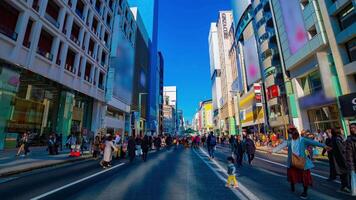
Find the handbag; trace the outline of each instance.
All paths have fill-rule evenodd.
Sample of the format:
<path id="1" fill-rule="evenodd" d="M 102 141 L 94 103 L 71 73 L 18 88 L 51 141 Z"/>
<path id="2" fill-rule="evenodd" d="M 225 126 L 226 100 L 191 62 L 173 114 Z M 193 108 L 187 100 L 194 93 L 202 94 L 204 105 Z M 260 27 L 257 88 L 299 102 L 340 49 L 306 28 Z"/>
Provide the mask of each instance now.
<path id="1" fill-rule="evenodd" d="M 295 155 L 297 154 L 292 153 L 292 159 L 291 166 L 301 170 L 304 170 L 305 162 L 306 162 L 305 158 Z"/>

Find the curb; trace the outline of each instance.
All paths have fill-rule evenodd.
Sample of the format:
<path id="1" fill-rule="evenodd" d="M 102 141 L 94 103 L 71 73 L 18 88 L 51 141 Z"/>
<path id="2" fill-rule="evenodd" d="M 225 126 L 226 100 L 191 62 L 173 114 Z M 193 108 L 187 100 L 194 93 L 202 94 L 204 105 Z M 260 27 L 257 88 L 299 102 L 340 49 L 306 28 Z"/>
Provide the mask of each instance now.
<path id="1" fill-rule="evenodd" d="M 18 174 L 35 170 L 40 169 L 47 168 L 51 167 L 58 166 L 69 163 L 73 163 L 75 162 L 84 160 L 89 159 L 93 156 L 89 155 L 87 156 L 85 156 L 73 159 L 64 160 L 60 162 L 55 163 L 45 164 L 37 166 L 35 166 L 23 169 L 11 171 L 3 173 L 0 174 L 0 178 L 4 178 L 13 175 Z"/>

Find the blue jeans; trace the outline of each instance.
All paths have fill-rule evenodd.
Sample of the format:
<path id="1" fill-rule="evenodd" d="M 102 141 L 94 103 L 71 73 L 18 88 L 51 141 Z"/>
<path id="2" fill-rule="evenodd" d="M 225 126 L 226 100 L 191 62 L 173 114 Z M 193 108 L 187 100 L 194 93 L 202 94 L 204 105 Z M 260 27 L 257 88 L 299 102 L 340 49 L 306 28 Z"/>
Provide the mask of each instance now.
<path id="1" fill-rule="evenodd" d="M 208 152 L 210 157 L 213 158 L 214 158 L 214 156 L 215 146 L 213 146 L 209 145 L 208 148 Z"/>

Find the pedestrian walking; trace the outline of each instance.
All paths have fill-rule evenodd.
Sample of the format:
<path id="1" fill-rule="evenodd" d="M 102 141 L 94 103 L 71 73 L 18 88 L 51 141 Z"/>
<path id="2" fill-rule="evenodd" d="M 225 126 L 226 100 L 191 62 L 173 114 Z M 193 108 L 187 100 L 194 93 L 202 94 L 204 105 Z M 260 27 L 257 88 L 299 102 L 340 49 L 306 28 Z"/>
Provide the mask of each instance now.
<path id="1" fill-rule="evenodd" d="M 209 156 L 210 159 L 214 159 L 214 152 L 216 147 L 217 141 L 217 139 L 213 132 L 211 131 L 207 139 L 208 150 Z"/>
<path id="2" fill-rule="evenodd" d="M 92 145 L 93 153 L 93 158 L 97 160 L 99 156 L 100 152 L 100 137 L 97 135 L 94 140 Z"/>
<path id="3" fill-rule="evenodd" d="M 102 162 L 100 163 L 104 169 L 108 167 L 111 167 L 111 163 L 114 150 L 115 151 L 117 151 L 117 149 L 114 145 L 112 135 L 108 136 L 106 141 L 105 142 L 105 146 L 103 158 Z"/>
<path id="4" fill-rule="evenodd" d="M 247 157 L 248 155 L 248 162 L 250 166 L 251 164 L 251 163 L 254 158 L 255 153 L 256 149 L 254 141 L 251 138 L 251 134 L 249 137 L 248 135 L 245 142 Z"/>
<path id="5" fill-rule="evenodd" d="M 331 134 L 332 132 L 332 142 L 333 160 L 335 167 L 337 177 L 338 176 L 340 176 L 341 183 L 341 187 L 340 190 L 344 192 L 349 193 L 351 192 L 350 187 L 350 183 L 349 170 L 347 166 L 345 155 L 345 144 L 340 131 L 336 129 L 332 129 Z"/>
<path id="6" fill-rule="evenodd" d="M 308 195 L 308 187 L 312 185 L 312 180 L 310 168 L 311 170 L 314 166 L 310 158 L 309 159 L 305 152 L 308 145 L 317 146 L 325 148 L 330 151 L 330 147 L 327 147 L 326 145 L 313 140 L 311 140 L 305 137 L 300 137 L 298 130 L 295 128 L 291 128 L 287 131 L 291 136 L 289 140 L 286 140 L 281 144 L 274 148 L 271 152 L 275 153 L 280 151 L 286 147 L 288 147 L 287 170 L 287 174 L 288 180 L 291 185 L 291 191 L 295 193 L 295 184 L 299 183 L 303 183 L 303 191 L 299 197 L 303 199 L 307 199 Z"/>
<path id="7" fill-rule="evenodd" d="M 146 162 L 148 153 L 149 147 L 149 139 L 147 135 L 145 135 L 142 141 L 141 145 L 142 153 L 142 158 L 144 162 L 145 160 Z"/>
<path id="8" fill-rule="evenodd" d="M 227 158 L 228 162 L 228 166 L 227 170 L 228 176 L 227 180 L 226 187 L 230 187 L 232 183 L 234 188 L 238 188 L 238 183 L 236 179 L 236 169 L 234 164 L 234 160 L 231 156 Z"/>
<path id="9" fill-rule="evenodd" d="M 243 143 L 241 139 L 241 135 L 237 135 L 239 136 L 236 136 L 236 140 L 234 149 L 235 151 L 236 159 L 237 165 L 238 167 L 242 167 L 243 156 L 245 151 Z"/>
<path id="10" fill-rule="evenodd" d="M 327 152 L 328 159 L 329 163 L 329 176 L 328 180 L 331 181 L 335 180 L 336 178 L 336 173 L 334 161 L 333 154 L 333 150 L 328 151 L 328 153 L 325 149 L 323 149 L 322 154 L 324 156 L 326 152 Z M 327 129 L 326 131 L 327 137 L 325 141 L 325 143 L 326 145 L 331 147 L 332 145 L 332 136 L 331 129 Z"/>
<path id="11" fill-rule="evenodd" d="M 350 175 L 351 175 L 351 192 L 353 196 L 356 196 L 356 123 L 352 123 L 350 126 L 350 134 L 348 137 L 346 141 L 345 150 L 345 154 L 346 160 Z"/>
<path id="12" fill-rule="evenodd" d="M 133 162 L 135 157 L 136 145 L 135 141 L 133 137 L 134 136 L 130 136 L 129 141 L 128 139 L 128 144 L 127 149 L 128 147 L 128 153 L 130 162 Z"/>

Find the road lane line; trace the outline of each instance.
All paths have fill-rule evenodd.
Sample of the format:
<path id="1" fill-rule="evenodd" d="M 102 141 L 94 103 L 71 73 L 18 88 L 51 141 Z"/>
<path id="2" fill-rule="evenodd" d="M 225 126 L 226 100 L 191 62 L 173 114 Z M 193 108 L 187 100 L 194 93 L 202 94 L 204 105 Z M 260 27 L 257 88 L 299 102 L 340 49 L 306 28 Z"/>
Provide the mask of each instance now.
<path id="1" fill-rule="evenodd" d="M 241 183 L 240 181 L 239 183 L 239 190 L 241 190 L 241 191 L 248 199 L 255 200 L 259 200 L 259 198 L 255 195 L 242 184 Z M 223 174 L 224 173 L 227 177 L 228 175 L 225 168 L 220 165 L 216 160 L 211 160 L 220 170 Z M 200 146 L 200 149 L 203 153 L 205 156 L 209 157 L 208 153 L 203 149 Z M 225 181 L 227 180 L 223 178 L 224 182 Z M 216 171 L 214 170 L 213 170 L 214 172 Z M 200 156 L 199 154 L 198 156 Z"/>
<path id="2" fill-rule="evenodd" d="M 286 165 L 272 161 L 262 158 L 258 157 L 255 157 L 256 159 L 266 162 L 276 165 L 286 168 L 287 168 L 287 165 Z M 319 178 L 326 180 L 328 180 L 328 178 L 315 173 L 311 172 L 311 176 L 312 175 Z M 335 180 L 333 181 L 340 184 L 341 182 L 339 180 Z"/>
<path id="3" fill-rule="evenodd" d="M 226 178 L 225 178 L 220 174 L 200 155 L 195 151 L 197 150 L 193 150 L 196 155 L 206 164 L 209 169 L 211 169 L 216 176 L 225 183 L 226 182 Z M 239 199 L 243 200 L 247 199 L 242 193 L 235 189 L 231 188 L 229 188 L 238 198 Z M 239 183 L 239 188 L 241 185 L 239 181 Z"/>
<path id="4" fill-rule="evenodd" d="M 84 178 L 83 178 L 71 183 L 58 188 L 50 191 L 38 196 L 31 198 L 31 200 L 38 200 L 45 197 L 55 193 L 59 191 L 67 188 L 84 181 L 99 175 L 107 172 L 117 168 L 121 166 L 127 164 L 125 163 L 121 163 L 112 167 L 96 173 Z"/>

